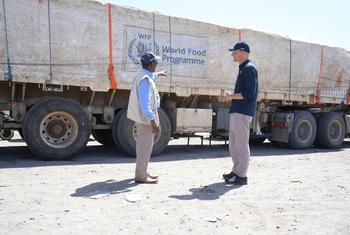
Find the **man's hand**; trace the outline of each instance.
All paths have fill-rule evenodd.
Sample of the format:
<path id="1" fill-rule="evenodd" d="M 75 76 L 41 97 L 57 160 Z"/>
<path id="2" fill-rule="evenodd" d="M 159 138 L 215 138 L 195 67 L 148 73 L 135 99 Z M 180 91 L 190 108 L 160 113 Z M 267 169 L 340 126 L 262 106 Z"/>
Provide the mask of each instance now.
<path id="1" fill-rule="evenodd" d="M 151 124 L 153 132 L 155 136 L 155 140 L 158 136 L 160 131 L 160 127 L 159 126 L 155 120 L 154 118 L 152 121 L 151 119 Z"/>
<path id="2" fill-rule="evenodd" d="M 162 71 L 154 73 L 157 75 L 155 76 L 163 76 L 167 77 L 167 71 L 165 70 Z"/>
<path id="3" fill-rule="evenodd" d="M 224 99 L 228 100 L 232 100 L 232 95 L 234 94 L 230 93 L 232 92 L 226 91 L 224 93 Z"/>

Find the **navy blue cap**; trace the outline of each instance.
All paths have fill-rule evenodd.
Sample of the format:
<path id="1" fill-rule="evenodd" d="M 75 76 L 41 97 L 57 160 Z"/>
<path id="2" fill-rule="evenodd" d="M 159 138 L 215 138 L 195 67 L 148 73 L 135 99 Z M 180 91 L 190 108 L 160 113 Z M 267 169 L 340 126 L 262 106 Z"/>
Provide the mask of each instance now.
<path id="1" fill-rule="evenodd" d="M 160 60 L 162 58 L 160 57 L 155 55 L 151 52 L 147 52 L 143 54 L 142 54 L 141 58 L 141 62 L 142 62 L 147 65 L 153 62 L 154 61 Z"/>
<path id="2" fill-rule="evenodd" d="M 230 51 L 235 51 L 239 50 L 244 51 L 250 53 L 250 49 L 249 45 L 245 42 L 239 42 L 235 44 L 233 48 L 227 49 Z"/>

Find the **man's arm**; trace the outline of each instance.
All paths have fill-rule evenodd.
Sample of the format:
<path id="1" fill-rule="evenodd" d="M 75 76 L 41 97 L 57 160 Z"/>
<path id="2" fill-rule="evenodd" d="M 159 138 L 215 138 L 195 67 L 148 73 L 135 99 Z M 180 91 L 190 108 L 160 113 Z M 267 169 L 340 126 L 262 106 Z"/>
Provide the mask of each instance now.
<path id="1" fill-rule="evenodd" d="M 244 72 L 243 77 L 244 75 L 243 84 L 243 88 L 241 92 L 242 97 L 245 99 L 250 100 L 254 98 L 255 96 L 256 90 L 256 77 L 257 75 L 255 69 L 252 67 L 248 67 Z"/>
<path id="2" fill-rule="evenodd" d="M 150 120 L 153 132 L 156 137 L 159 133 L 160 129 L 158 124 L 155 120 L 156 116 L 153 112 L 150 105 L 151 101 L 150 91 L 149 87 L 150 85 L 148 79 L 144 79 L 140 81 L 139 85 L 138 94 L 139 100 L 139 104 L 143 114 L 147 120 Z"/>
<path id="3" fill-rule="evenodd" d="M 245 98 L 240 94 L 242 93 L 237 93 L 231 94 L 233 93 L 226 92 L 225 96 L 224 97 L 225 99 L 230 100 L 241 100 Z"/>
<path id="4" fill-rule="evenodd" d="M 163 76 L 167 77 L 167 71 L 166 70 L 162 70 L 164 71 L 155 72 L 156 77 L 159 76 Z"/>
<path id="5" fill-rule="evenodd" d="M 139 104 L 142 112 L 144 116 L 147 120 L 151 120 L 156 118 L 154 117 L 156 117 L 151 108 L 151 102 L 150 98 L 151 98 L 150 94 L 150 90 L 149 86 L 150 86 L 149 82 L 147 78 L 142 79 L 139 84 L 138 94 Z"/>
<path id="6" fill-rule="evenodd" d="M 226 93 L 224 96 L 225 99 L 230 100 L 241 100 L 245 99 L 248 100 L 253 98 L 255 94 L 256 80 L 255 81 L 256 74 L 253 68 L 248 68 L 244 70 L 242 74 L 243 87 L 240 93 L 234 93 L 234 94 L 227 92 Z"/>

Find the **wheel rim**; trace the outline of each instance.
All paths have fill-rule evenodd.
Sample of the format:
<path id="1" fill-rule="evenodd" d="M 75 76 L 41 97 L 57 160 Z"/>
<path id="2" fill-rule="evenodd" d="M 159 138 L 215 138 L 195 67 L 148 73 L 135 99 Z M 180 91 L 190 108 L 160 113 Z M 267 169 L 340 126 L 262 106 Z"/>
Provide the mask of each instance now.
<path id="1" fill-rule="evenodd" d="M 78 125 L 76 121 L 73 116 L 68 113 L 64 112 L 53 112 L 44 117 L 40 125 L 40 135 L 43 141 L 48 145 L 55 148 L 64 148 L 72 144 L 76 139 L 78 135 Z"/>
<path id="2" fill-rule="evenodd" d="M 133 136 L 136 143 L 137 133 L 137 127 L 136 122 L 133 127 Z M 154 143 L 152 144 L 156 144 L 159 140 L 161 135 L 162 129 L 161 125 L 159 125 L 160 130 L 158 135 L 156 139 L 154 139 Z"/>
<path id="3" fill-rule="evenodd" d="M 329 133 L 329 137 L 334 141 L 340 138 L 341 134 L 341 124 L 338 120 L 334 120 L 329 127 L 328 131 Z"/>
<path id="4" fill-rule="evenodd" d="M 311 122 L 307 120 L 303 120 L 300 124 L 298 130 L 298 136 L 301 141 L 301 142 L 306 143 L 311 140 L 312 134 L 312 126 Z"/>

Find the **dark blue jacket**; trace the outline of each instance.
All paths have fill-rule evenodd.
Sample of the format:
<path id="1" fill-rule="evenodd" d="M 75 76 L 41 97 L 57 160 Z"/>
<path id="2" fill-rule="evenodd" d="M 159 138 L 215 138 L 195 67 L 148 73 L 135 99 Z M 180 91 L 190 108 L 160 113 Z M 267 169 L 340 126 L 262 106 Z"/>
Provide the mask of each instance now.
<path id="1" fill-rule="evenodd" d="M 249 61 L 251 60 L 247 60 L 239 65 L 239 71 L 236 82 L 235 87 L 234 93 L 241 93 L 244 99 L 240 100 L 232 100 L 231 104 L 230 113 L 239 113 L 250 116 L 254 116 L 256 111 L 256 107 L 258 88 L 258 73 L 254 65 Z"/>

